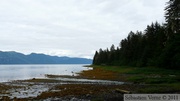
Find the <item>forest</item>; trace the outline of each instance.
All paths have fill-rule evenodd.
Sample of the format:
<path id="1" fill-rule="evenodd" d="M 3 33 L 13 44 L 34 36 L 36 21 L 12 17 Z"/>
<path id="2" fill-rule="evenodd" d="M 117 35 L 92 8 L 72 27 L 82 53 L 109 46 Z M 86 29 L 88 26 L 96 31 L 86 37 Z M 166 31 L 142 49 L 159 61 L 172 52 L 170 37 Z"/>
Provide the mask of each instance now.
<path id="1" fill-rule="evenodd" d="M 99 49 L 99 51 L 96 51 L 93 60 L 93 65 L 103 65 L 124 66 L 128 66 L 147 67 L 151 67 L 149 66 L 157 67 L 173 69 L 180 69 L 180 0 L 169 0 L 166 5 L 165 9 L 165 23 L 161 24 L 157 22 L 150 24 L 152 25 L 147 25 L 146 29 L 144 31 L 140 31 L 134 32 L 130 31 L 126 39 L 121 40 L 118 47 L 116 47 L 113 45 L 108 49 Z"/>

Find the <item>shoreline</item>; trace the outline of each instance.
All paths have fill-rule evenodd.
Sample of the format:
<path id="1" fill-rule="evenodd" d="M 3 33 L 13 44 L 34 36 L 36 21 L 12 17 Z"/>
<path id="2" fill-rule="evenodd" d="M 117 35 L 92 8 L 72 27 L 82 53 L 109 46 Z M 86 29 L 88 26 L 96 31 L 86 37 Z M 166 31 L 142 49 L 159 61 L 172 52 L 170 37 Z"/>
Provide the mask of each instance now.
<path id="1" fill-rule="evenodd" d="M 63 100 L 76 99 L 77 101 L 81 99 L 85 100 L 97 100 L 95 99 L 101 100 L 110 99 L 108 100 L 122 101 L 124 92 L 125 93 L 135 93 L 133 94 L 140 93 L 180 93 L 180 88 L 179 83 L 173 82 L 168 84 L 162 83 L 163 84 L 155 83 L 142 83 L 146 80 L 139 82 L 137 78 L 135 77 L 144 76 L 150 76 L 152 75 L 138 74 L 139 73 L 133 74 L 134 73 L 130 74 L 129 73 L 132 69 L 135 73 L 137 68 L 128 68 L 130 67 L 124 68 L 114 67 L 108 68 L 101 66 L 100 67 L 94 66 L 93 69 L 87 70 L 85 70 L 79 73 L 78 72 L 76 76 L 58 75 L 53 75 L 47 74 L 45 79 L 39 78 L 35 78 L 27 80 L 18 80 L 7 83 L 0 83 L 0 91 L 1 89 L 0 95 L 5 94 L 0 99 L 14 99 L 18 101 L 33 100 L 44 100 L 48 101 L 53 100 Z M 21 98 L 15 97 L 12 96 L 15 92 L 14 96 L 19 95 L 18 94 L 23 96 L 23 94 L 27 96 L 28 94 L 33 95 L 34 93 L 34 96 L 30 96 L 25 98 Z M 125 82 L 126 83 L 118 84 L 114 84 L 110 81 L 120 82 L 121 81 Z M 79 80 L 93 80 L 94 82 L 76 81 Z M 156 79 L 157 77 L 160 78 L 155 72 L 152 77 Z M 177 73 L 175 77 L 171 77 L 178 80 L 179 74 Z M 76 79 L 73 81 L 69 81 L 66 79 Z M 14 92 L 7 92 L 11 90 L 12 89 L 14 89 Z M 107 80 L 111 82 L 109 85 L 107 82 Z M 9 94 L 11 94 L 11 97 L 6 96 Z M 133 78 L 131 77 L 134 77 L 136 81 L 135 83 Z M 101 80 L 101 82 L 98 82 L 100 81 L 95 82 L 97 80 Z M 113 69 L 112 68 L 116 70 L 106 70 L 109 69 Z M 62 80 L 62 78 L 64 79 L 66 80 Z M 117 70 L 122 69 L 119 71 Z"/>
<path id="2" fill-rule="evenodd" d="M 106 97 L 106 99 L 111 99 L 115 98 L 119 100 L 119 97 L 120 95 L 122 100 L 122 94 L 120 93 L 115 92 L 117 90 L 115 89 L 118 89 L 120 85 L 123 85 L 123 83 L 118 81 L 112 81 L 112 79 L 109 80 L 108 78 L 100 79 L 97 77 L 89 78 L 91 77 L 85 76 L 83 72 L 90 71 L 88 70 L 84 70 L 86 71 L 82 71 L 82 73 L 77 73 L 77 75 L 76 76 L 62 75 L 46 75 L 46 78 L 35 78 L 27 80 L 17 80 L 9 82 L 0 83 L 1 86 L 2 84 L 2 87 L 6 86 L 6 89 L 2 89 L 0 85 L 0 89 L 4 92 L 0 92 L 1 97 L 0 98 L 0 99 L 4 100 L 4 99 L 8 100 L 8 99 L 21 101 L 26 100 L 35 100 L 33 99 L 40 100 L 47 100 L 45 99 L 53 100 L 54 98 L 65 99 L 70 99 L 69 96 L 73 97 L 71 98 L 82 99 L 86 100 L 99 99 L 99 98 L 100 95 Z M 69 79 L 75 79 L 74 81 L 64 80 L 62 80 L 62 78 Z M 114 93 L 113 94 L 117 96 L 112 97 L 113 95 L 109 92 L 114 92 Z M 68 88 L 68 90 L 66 90 L 62 91 L 62 89 L 66 89 L 64 88 Z M 81 80 L 85 80 L 83 81 L 77 81 L 76 79 Z M 58 89 L 62 88 L 59 91 Z M 58 93 L 59 93 L 59 95 L 55 94 Z M 109 97 L 105 96 L 108 95 L 109 95 Z M 98 92 L 101 91 L 103 92 Z M 102 93 L 104 94 L 99 94 Z"/>

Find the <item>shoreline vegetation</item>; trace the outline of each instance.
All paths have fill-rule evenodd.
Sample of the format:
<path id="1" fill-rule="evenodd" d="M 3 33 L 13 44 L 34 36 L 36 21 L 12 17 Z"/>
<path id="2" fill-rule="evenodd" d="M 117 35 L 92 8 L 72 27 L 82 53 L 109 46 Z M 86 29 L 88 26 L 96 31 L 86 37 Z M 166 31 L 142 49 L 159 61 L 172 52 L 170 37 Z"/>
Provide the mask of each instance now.
<path id="1" fill-rule="evenodd" d="M 125 86 L 126 85 L 131 86 L 137 85 L 135 86 L 140 86 L 131 90 L 131 92 L 136 93 L 180 93 L 180 70 L 173 70 L 155 67 L 137 67 L 119 66 L 108 66 L 102 65 L 104 66 L 96 65 L 92 65 L 93 69 L 93 70 L 83 72 L 82 75 L 85 75 L 92 78 L 92 77 L 94 74 L 93 73 L 101 73 L 96 71 L 104 71 L 104 73 L 100 74 L 98 74 L 97 79 L 105 79 L 121 81 L 126 82 Z M 130 89 L 125 88 L 125 90 L 129 90 Z M 92 72 L 95 71 L 97 72 Z M 109 74 L 111 75 L 108 75 Z M 130 83 L 127 83 L 128 82 Z"/>
<path id="2" fill-rule="evenodd" d="M 94 68 L 89 70 L 83 71 L 79 73 L 78 72 L 76 76 L 54 75 L 45 75 L 48 77 L 43 79 L 38 78 L 34 78 L 29 80 L 20 80 L 14 81 L 7 83 L 0 83 L 0 95 L 4 95 L 4 96 L 1 97 L 2 100 L 9 101 L 13 99 L 15 101 L 38 100 L 44 100 L 48 101 L 53 100 L 68 100 L 75 99 L 75 101 L 82 100 L 96 100 L 100 101 L 109 100 L 119 101 L 123 100 L 123 94 L 126 93 L 131 93 L 135 94 L 140 93 L 180 93 L 180 71 L 178 70 L 173 70 L 151 67 L 147 68 L 139 67 L 130 67 L 108 66 L 103 66 L 91 65 L 90 68 Z M 77 81 L 75 82 L 70 82 L 62 81 L 55 78 L 67 78 L 72 79 L 74 78 L 78 79 L 101 80 L 117 81 L 126 82 L 122 84 L 104 84 L 82 83 Z M 38 93 L 37 96 L 23 98 L 28 92 L 34 90 L 32 89 L 37 90 Z M 13 95 L 15 93 L 17 93 L 17 95 L 22 96 L 22 98 L 14 97 L 9 97 L 5 95 L 9 95 Z M 10 94 L 12 90 L 14 88 L 14 92 Z"/>

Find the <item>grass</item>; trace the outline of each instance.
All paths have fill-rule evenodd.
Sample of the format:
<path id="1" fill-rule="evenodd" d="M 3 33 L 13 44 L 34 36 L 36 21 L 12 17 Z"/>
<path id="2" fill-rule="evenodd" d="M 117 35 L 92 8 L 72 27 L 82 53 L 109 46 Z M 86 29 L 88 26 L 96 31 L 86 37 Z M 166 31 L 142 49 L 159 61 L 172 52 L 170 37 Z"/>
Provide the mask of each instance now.
<path id="1" fill-rule="evenodd" d="M 79 73 L 77 73 L 79 77 L 80 75 L 81 78 L 94 79 L 109 80 L 117 80 L 116 76 L 117 77 L 116 75 L 118 74 L 116 72 L 110 71 L 105 70 L 100 68 L 94 68 L 91 70 L 86 70 Z"/>
<path id="2" fill-rule="evenodd" d="M 173 70 L 160 68 L 154 67 L 136 67 L 122 66 L 100 66 L 92 65 L 92 67 L 97 68 L 101 68 L 103 69 L 112 71 L 120 73 L 133 74 L 153 74 L 164 75 L 162 74 L 168 75 L 166 74 L 171 75 L 180 75 L 180 70 Z"/>
<path id="3" fill-rule="evenodd" d="M 131 82 L 135 84 L 144 85 L 144 88 L 134 89 L 136 93 L 172 93 L 180 93 L 180 70 L 173 70 L 160 68 L 154 67 L 138 67 L 116 66 L 94 66 L 94 65 L 91 67 L 96 68 L 97 68 L 113 72 L 115 72 L 120 75 L 118 75 L 120 80 L 122 81 Z"/>
<path id="4" fill-rule="evenodd" d="M 139 90 L 136 92 L 143 93 L 180 93 L 180 86 L 179 88 L 180 83 L 173 83 L 171 84 L 154 84 L 148 85 L 144 88 L 137 89 Z"/>

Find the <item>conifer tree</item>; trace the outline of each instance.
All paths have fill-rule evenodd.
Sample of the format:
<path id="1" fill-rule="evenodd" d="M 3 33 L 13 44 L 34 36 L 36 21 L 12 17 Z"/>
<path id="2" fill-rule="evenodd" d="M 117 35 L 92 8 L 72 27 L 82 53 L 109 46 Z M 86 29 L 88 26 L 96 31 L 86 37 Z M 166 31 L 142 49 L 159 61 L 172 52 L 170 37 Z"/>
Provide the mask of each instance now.
<path id="1" fill-rule="evenodd" d="M 180 35 L 180 0 L 171 0 L 166 4 L 168 4 L 166 8 L 164 9 L 166 10 L 165 15 L 165 19 L 167 23 L 168 35 L 168 37 L 171 37 L 173 33 L 179 33 Z"/>

